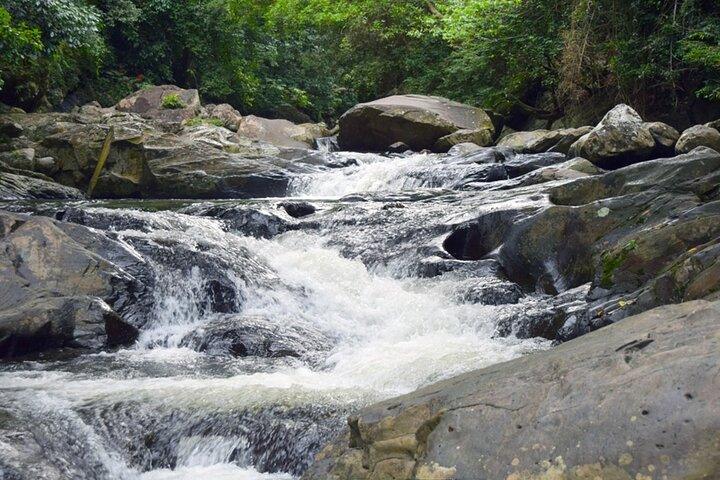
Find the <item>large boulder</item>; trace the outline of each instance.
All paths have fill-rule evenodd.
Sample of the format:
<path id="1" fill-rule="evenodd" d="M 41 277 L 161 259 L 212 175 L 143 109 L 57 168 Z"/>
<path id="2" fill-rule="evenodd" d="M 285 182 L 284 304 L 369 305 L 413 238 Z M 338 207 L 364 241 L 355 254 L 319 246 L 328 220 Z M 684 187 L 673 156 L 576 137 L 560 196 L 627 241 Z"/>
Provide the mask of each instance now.
<path id="1" fill-rule="evenodd" d="M 659 308 L 547 351 L 443 381 L 410 394 L 368 407 L 350 419 L 345 433 L 319 453 L 303 479 L 428 479 L 445 480 L 606 479 L 610 480 L 720 478 L 720 451 L 717 447 L 720 428 L 720 405 L 715 399 L 720 387 L 720 303 L 699 302 Z"/>
<path id="2" fill-rule="evenodd" d="M 318 138 L 327 137 L 330 131 L 323 125 L 308 123 L 298 125 L 283 119 L 268 119 L 251 115 L 244 118 L 237 129 L 238 135 L 255 140 L 266 142 L 279 147 L 294 148 L 313 148 Z"/>
<path id="3" fill-rule="evenodd" d="M 193 89 L 186 90 L 172 85 L 161 85 L 140 90 L 121 100 L 115 108 L 119 111 L 139 114 L 145 118 L 174 123 L 180 123 L 198 115 L 201 110 L 201 105 L 198 91 Z"/>
<path id="4" fill-rule="evenodd" d="M 539 130 L 524 132 L 518 132 L 512 133 L 504 137 L 499 141 L 498 146 L 510 148 L 519 153 L 529 153 L 558 152 L 567 154 L 571 146 L 580 138 L 592 131 L 592 127 L 581 127 L 579 128 L 573 128 L 554 130 Z"/>
<path id="5" fill-rule="evenodd" d="M 701 125 L 696 125 L 684 131 L 677 142 L 676 149 L 678 154 L 688 153 L 696 148 L 701 146 L 708 147 L 720 152 L 720 131 L 712 127 Z"/>
<path id="6" fill-rule="evenodd" d="M 627 105 L 621 104 L 612 109 L 592 131 L 583 136 L 570 147 L 569 153 L 574 156 L 578 156 L 588 159 L 603 169 L 614 169 L 650 159 L 656 145 L 656 141 L 648 126 L 636 111 Z"/>
<path id="7" fill-rule="evenodd" d="M 397 95 L 357 105 L 343 115 L 340 120 L 339 142 L 341 149 L 363 151 L 386 151 L 390 145 L 400 141 L 417 151 L 425 149 L 447 150 L 456 144 L 470 141 L 483 146 L 489 145 L 492 141 L 495 131 L 492 121 L 484 110 L 455 102 L 444 98 L 415 95 Z M 451 136 L 462 129 L 463 133 Z"/>
<path id="8" fill-rule="evenodd" d="M 0 212 L 0 275 L 3 280 L 0 284 L 0 357 L 16 356 L 64 346 L 93 348 L 103 346 L 113 346 L 131 342 L 137 337 L 137 328 L 109 306 L 107 301 L 119 305 L 122 296 L 133 302 L 126 293 L 138 290 L 134 280 L 129 274 L 88 249 L 89 245 L 98 246 L 99 239 L 89 230 L 60 224 L 48 218 L 17 215 Z M 123 246 L 115 245 L 118 252 L 123 251 Z"/>

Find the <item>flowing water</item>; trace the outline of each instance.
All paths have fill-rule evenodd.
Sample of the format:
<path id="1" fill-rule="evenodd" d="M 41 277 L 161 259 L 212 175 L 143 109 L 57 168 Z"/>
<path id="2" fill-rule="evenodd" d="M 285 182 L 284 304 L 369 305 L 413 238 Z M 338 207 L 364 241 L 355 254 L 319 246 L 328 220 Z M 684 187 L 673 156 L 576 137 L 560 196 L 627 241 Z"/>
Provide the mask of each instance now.
<path id="1" fill-rule="evenodd" d="M 325 441 L 341 429 L 346 416 L 366 404 L 408 392 L 436 381 L 547 347 L 547 342 L 496 336 L 498 319 L 512 315 L 517 305 L 489 305 L 469 300 L 461 293 L 495 280 L 479 261 L 430 275 L 426 270 L 442 257 L 442 241 L 451 227 L 495 202 L 515 201 L 503 193 L 472 189 L 487 171 L 487 166 L 450 156 L 424 155 L 386 157 L 375 155 L 325 152 L 345 162 L 346 168 L 326 169 L 292 179 L 290 189 L 293 199 L 311 199 L 319 213 L 297 222 L 275 207 L 279 200 L 171 204 L 160 210 L 141 203 L 118 206 L 84 203 L 69 208 L 64 217 L 107 233 L 152 272 L 153 290 L 138 342 L 131 347 L 114 351 L 0 365 L 0 478 L 135 479 L 290 479 L 299 476 Z M 233 221 L 237 212 L 269 222 L 265 235 Z M 233 341 L 239 336 L 244 339 L 242 353 Z"/>

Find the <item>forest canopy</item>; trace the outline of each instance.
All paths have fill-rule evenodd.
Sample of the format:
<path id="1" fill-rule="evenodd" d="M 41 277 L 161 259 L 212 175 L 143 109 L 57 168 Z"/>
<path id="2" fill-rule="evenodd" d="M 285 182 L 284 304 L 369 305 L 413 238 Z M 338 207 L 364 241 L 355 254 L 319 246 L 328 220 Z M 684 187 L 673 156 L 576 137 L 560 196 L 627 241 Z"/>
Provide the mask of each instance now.
<path id="1" fill-rule="evenodd" d="M 0 101 L 27 109 L 56 108 L 93 100 L 109 105 L 143 85 L 168 83 L 199 90 L 205 102 L 228 102 L 239 110 L 294 119 L 332 120 L 353 104 L 395 93 L 438 94 L 508 114 L 526 115 L 552 121 L 580 108 L 586 110 L 629 99 L 644 113 L 702 104 L 720 104 L 720 3 L 715 0 L 155 0 L 0 0 Z"/>

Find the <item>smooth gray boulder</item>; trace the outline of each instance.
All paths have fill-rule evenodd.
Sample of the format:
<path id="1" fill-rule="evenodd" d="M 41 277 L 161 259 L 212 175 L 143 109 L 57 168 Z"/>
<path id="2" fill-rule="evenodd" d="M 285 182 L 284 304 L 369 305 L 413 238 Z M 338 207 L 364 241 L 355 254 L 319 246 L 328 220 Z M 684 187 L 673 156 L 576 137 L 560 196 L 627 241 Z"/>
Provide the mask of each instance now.
<path id="1" fill-rule="evenodd" d="M 696 125 L 684 131 L 677 142 L 676 149 L 678 154 L 688 153 L 696 148 L 701 146 L 711 148 L 720 152 L 720 131 L 712 127 L 701 125 Z"/>
<path id="2" fill-rule="evenodd" d="M 490 144 L 495 132 L 495 128 L 491 119 L 486 112 L 481 109 L 449 100 L 445 98 L 416 95 L 397 95 L 354 106 L 340 118 L 339 144 L 342 149 L 360 151 L 385 151 L 391 145 L 397 142 L 403 142 L 416 151 L 435 148 L 446 151 L 456 144 L 471 141 L 485 147 Z M 467 131 L 452 137 L 447 137 L 459 131 Z"/>
<path id="3" fill-rule="evenodd" d="M 447 480 L 588 480 L 709 479 L 720 478 L 720 403 L 716 402 L 720 384 L 720 303 L 698 301 L 656 309 L 544 352 L 456 377 L 372 406 L 351 418 L 344 434 L 320 453 L 303 480 L 422 479 Z"/>

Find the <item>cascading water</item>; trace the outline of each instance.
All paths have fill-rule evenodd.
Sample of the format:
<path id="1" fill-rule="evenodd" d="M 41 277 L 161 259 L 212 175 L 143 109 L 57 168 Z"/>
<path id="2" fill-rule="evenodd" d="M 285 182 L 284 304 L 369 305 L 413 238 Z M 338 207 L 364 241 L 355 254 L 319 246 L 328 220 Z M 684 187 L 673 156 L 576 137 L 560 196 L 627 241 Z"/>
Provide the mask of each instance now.
<path id="1" fill-rule="evenodd" d="M 329 152 L 350 166 L 297 177 L 291 181 L 292 196 L 324 198 L 316 224 L 299 224 L 269 239 L 256 238 L 226 218 L 194 215 L 192 209 L 156 212 L 78 205 L 84 225 L 106 231 L 151 267 L 154 284 L 152 304 L 135 346 L 117 351 L 42 362 L 24 362 L 0 367 L 0 478 L 58 478 L 81 479 L 291 479 L 301 474 L 322 444 L 343 424 L 343 418 L 368 403 L 410 391 L 432 382 L 546 347 L 542 341 L 494 337 L 497 321 L 512 308 L 466 301 L 458 292 L 485 281 L 478 266 L 445 275 L 421 275 L 418 270 L 458 214 L 456 192 L 437 192 L 399 206 L 385 200 L 349 204 L 337 201 L 341 196 L 371 192 L 419 192 L 423 189 L 457 189 L 476 181 L 484 167 L 455 157 L 425 154 L 391 158 L 379 156 Z M 218 203 L 217 208 L 256 209 L 263 218 L 276 218 L 277 210 L 266 201 Z M 463 202 L 469 210 L 478 206 Z"/>

